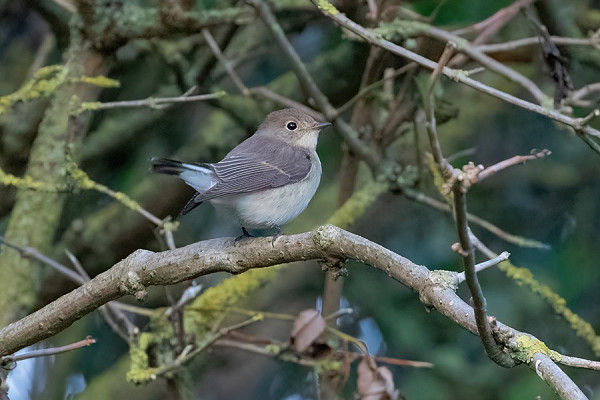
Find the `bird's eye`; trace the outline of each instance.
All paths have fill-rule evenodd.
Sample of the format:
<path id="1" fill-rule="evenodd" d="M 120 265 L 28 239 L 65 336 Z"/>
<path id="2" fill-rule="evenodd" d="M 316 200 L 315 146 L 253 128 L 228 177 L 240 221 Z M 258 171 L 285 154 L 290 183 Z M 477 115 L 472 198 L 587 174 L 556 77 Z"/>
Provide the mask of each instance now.
<path id="1" fill-rule="evenodd" d="M 294 122 L 288 122 L 286 126 L 287 129 L 291 131 L 295 130 L 297 128 L 297 124 Z"/>

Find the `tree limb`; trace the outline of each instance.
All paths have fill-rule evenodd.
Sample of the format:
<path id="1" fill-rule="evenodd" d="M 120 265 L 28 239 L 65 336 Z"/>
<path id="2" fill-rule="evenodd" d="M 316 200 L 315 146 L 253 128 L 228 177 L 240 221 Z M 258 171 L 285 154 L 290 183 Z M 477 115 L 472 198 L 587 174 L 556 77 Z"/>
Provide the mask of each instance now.
<path id="1" fill-rule="evenodd" d="M 379 269 L 418 293 L 422 302 L 435 308 L 453 321 L 474 333 L 477 329 L 472 308 L 456 295 L 452 277 L 457 273 L 442 271 L 432 271 L 366 239 L 330 225 L 325 225 L 313 231 L 294 235 L 282 236 L 274 243 L 270 237 L 248 239 L 237 243 L 231 238 L 214 239 L 193 244 L 179 249 L 156 253 L 144 250 L 138 250 L 105 272 L 34 313 L 0 330 L 0 355 L 7 355 L 65 329 L 75 321 L 105 303 L 127 294 L 134 294 L 139 300 L 145 297 L 145 287 L 153 285 L 168 285 L 220 271 L 238 274 L 250 269 L 270 266 L 285 262 L 332 257 L 355 259 Z M 547 357 L 540 353 L 534 353 L 540 356 L 540 362 L 534 367 L 543 369 L 553 376 L 560 376 L 560 387 L 555 387 L 555 380 L 547 380 L 549 385 L 566 399 L 586 399 L 580 389 Z M 494 328 L 500 342 L 505 343 L 513 338 L 528 335 L 496 322 Z"/>

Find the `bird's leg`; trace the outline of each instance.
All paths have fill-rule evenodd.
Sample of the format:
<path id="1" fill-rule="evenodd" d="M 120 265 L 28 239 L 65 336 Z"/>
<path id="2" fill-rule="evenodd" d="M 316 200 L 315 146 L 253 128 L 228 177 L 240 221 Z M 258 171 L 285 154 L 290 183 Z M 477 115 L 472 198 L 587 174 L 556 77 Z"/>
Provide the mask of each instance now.
<path id="1" fill-rule="evenodd" d="M 272 244 L 273 248 L 274 247 L 276 242 L 283 234 L 283 232 L 281 226 L 277 225 L 273 228 L 276 228 L 277 231 L 273 237 Z"/>
<path id="2" fill-rule="evenodd" d="M 235 239 L 235 242 L 237 242 L 245 239 L 255 237 L 249 234 L 245 227 L 242 227 L 243 235 L 239 236 Z"/>

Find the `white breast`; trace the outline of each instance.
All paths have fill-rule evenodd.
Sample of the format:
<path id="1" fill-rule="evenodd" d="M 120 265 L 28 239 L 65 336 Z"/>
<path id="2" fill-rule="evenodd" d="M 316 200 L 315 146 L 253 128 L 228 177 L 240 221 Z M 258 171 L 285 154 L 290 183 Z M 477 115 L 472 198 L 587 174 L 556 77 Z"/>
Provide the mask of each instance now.
<path id="1" fill-rule="evenodd" d="M 308 175 L 302 181 L 276 188 L 246 194 L 216 198 L 210 201 L 214 206 L 236 220 L 242 226 L 249 229 L 259 229 L 280 226 L 295 218 L 303 212 L 314 195 L 319 185 L 322 171 L 321 164 L 317 154 L 313 151 L 311 155 L 312 164 Z"/>

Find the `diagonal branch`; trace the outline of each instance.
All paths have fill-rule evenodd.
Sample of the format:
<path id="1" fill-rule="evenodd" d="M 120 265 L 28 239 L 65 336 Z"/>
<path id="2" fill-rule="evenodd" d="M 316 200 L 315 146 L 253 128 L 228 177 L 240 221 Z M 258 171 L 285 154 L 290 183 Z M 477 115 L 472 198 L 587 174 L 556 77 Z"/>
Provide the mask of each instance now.
<path id="1" fill-rule="evenodd" d="M 381 270 L 390 276 L 418 293 L 422 302 L 437 309 L 442 314 L 471 332 L 478 333 L 472 308 L 456 295 L 454 285 L 447 283 L 453 281 L 456 273 L 445 271 L 432 271 L 366 239 L 330 225 L 326 225 L 314 231 L 281 237 L 274 243 L 270 237 L 248 239 L 237 243 L 231 238 L 216 239 L 200 242 L 174 250 L 157 253 L 139 249 L 107 271 L 34 313 L 0 330 L 0 355 L 10 354 L 26 346 L 53 335 L 69 326 L 75 321 L 105 303 L 128 294 L 135 294 L 139 299 L 144 297 L 146 287 L 152 285 L 167 285 L 220 271 L 238 274 L 253 268 L 260 268 L 286 262 L 331 257 L 355 259 Z M 558 392 L 565 393 L 563 399 L 585 399 L 585 395 L 555 363 L 536 347 L 531 357 L 525 361 L 536 370 L 544 369 L 544 380 Z M 533 341 L 538 339 L 495 321 L 494 330 L 501 341 L 507 345 L 516 338 L 526 337 Z"/>
<path id="2" fill-rule="evenodd" d="M 545 116 L 573 128 L 588 145 L 595 151 L 600 154 L 600 146 L 590 136 L 600 138 L 600 131 L 588 125 L 582 126 L 578 119 L 516 97 L 495 88 L 491 87 L 471 78 L 463 71 L 445 67 L 440 72 L 445 76 L 457 82 L 464 84 L 477 90 L 522 108 Z M 401 57 L 411 60 L 428 69 L 433 70 L 437 69 L 437 63 L 387 40 L 383 39 L 371 31 L 349 19 L 326 0 L 311 0 L 315 5 L 327 16 L 335 22 L 370 43 Z"/>
<path id="3" fill-rule="evenodd" d="M 378 158 L 370 148 L 364 143 L 360 139 L 357 132 L 339 116 L 337 110 L 332 106 L 327 98 L 321 91 L 297 53 L 291 44 L 287 39 L 284 32 L 266 3 L 261 0 L 250 0 L 250 2 L 256 9 L 274 38 L 276 42 L 289 62 L 301 86 L 306 90 L 317 106 L 323 113 L 326 118 L 333 121 L 336 128 L 342 135 L 345 141 L 352 151 L 367 163 L 373 171 L 377 171 L 380 167 Z"/>

